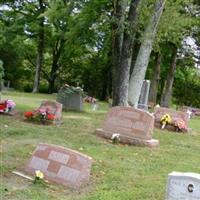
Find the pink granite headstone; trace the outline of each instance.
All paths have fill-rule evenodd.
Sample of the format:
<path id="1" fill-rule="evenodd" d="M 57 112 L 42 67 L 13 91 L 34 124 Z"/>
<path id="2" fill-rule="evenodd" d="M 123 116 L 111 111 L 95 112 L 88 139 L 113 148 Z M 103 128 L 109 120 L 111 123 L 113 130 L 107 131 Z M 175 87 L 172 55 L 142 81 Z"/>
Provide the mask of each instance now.
<path id="1" fill-rule="evenodd" d="M 58 102 L 50 101 L 45 100 L 44 102 L 43 100 L 39 108 L 40 109 L 48 110 L 48 113 L 56 115 L 55 116 L 54 123 L 59 123 L 61 122 L 62 114 L 62 104 Z"/>
<path id="2" fill-rule="evenodd" d="M 73 150 L 59 146 L 55 145 L 47 144 L 39 144 L 33 153 L 31 158 L 26 166 L 25 171 L 35 176 L 35 170 L 39 170 L 44 173 L 44 178 L 48 180 L 68 187 L 77 189 L 83 186 L 89 182 L 91 168 L 92 162 L 92 158 Z"/>
<path id="3" fill-rule="evenodd" d="M 152 138 L 154 123 L 154 117 L 149 113 L 145 111 L 137 109 L 130 107 L 123 107 L 117 106 L 119 107 L 113 107 L 108 113 L 102 129 L 96 129 L 97 136 L 98 135 L 107 138 L 111 139 L 114 133 L 115 134 L 120 134 L 120 141 L 121 143 L 130 144 L 141 146 L 147 146 L 151 147 L 159 145 L 159 141 Z"/>

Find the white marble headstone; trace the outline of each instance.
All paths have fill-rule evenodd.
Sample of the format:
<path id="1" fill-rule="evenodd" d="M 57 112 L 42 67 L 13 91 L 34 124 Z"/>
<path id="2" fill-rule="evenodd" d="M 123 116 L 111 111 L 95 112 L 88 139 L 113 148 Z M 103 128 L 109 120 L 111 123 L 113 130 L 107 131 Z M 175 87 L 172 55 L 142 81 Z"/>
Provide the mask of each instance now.
<path id="1" fill-rule="evenodd" d="M 187 173 L 173 172 L 168 175 L 167 193 L 166 196 L 166 200 L 200 200 L 200 174 L 192 173 Z"/>

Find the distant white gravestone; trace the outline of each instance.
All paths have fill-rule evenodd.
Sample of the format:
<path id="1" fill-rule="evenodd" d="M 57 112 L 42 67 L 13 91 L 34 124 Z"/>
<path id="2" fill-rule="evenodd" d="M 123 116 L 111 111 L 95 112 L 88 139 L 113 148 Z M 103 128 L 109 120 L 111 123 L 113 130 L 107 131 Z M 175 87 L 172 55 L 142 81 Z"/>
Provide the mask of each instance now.
<path id="1" fill-rule="evenodd" d="M 140 95 L 138 104 L 138 108 L 141 109 L 148 110 L 148 101 L 149 95 L 150 85 L 150 81 L 148 80 L 144 80 L 142 86 Z"/>
<path id="2" fill-rule="evenodd" d="M 192 173 L 187 173 L 173 172 L 168 175 L 167 193 L 166 196 L 166 200 L 200 200 L 200 174 Z"/>

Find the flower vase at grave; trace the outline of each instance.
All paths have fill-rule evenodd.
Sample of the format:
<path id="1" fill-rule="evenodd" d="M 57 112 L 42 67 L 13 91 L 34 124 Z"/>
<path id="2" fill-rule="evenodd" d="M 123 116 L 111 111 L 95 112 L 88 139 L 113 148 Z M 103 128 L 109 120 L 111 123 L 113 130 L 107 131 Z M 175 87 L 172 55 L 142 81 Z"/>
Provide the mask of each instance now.
<path id="1" fill-rule="evenodd" d="M 161 129 L 164 129 L 166 125 L 164 122 L 161 127 Z"/>

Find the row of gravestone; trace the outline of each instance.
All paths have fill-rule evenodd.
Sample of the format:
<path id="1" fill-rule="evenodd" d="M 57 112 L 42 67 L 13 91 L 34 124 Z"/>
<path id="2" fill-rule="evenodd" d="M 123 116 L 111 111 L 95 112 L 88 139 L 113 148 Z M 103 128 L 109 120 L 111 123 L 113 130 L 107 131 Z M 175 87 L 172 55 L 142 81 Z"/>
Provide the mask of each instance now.
<path id="1" fill-rule="evenodd" d="M 148 112 L 139 109 L 135 109 L 131 107 L 113 107 L 108 113 L 105 121 L 102 128 L 96 130 L 97 135 L 107 138 L 111 139 L 114 134 L 118 134 L 121 143 L 138 145 L 141 146 L 146 146 L 153 147 L 158 145 L 159 141 L 152 138 L 154 125 L 157 127 L 161 127 L 160 123 L 162 116 L 168 113 L 172 118 L 174 122 L 178 119 L 183 120 L 186 126 L 186 129 L 188 129 L 188 117 L 187 113 L 166 108 L 159 107 L 155 109 L 155 113 L 151 114 Z M 169 128 L 174 130 L 174 126 L 168 126 Z"/>
<path id="2" fill-rule="evenodd" d="M 37 169 L 38 170 L 42 171 L 48 180 L 54 182 L 73 188 L 80 188 L 89 182 L 91 166 L 92 164 L 92 158 L 73 150 L 53 145 L 44 144 L 40 144 L 34 152 L 32 157 L 28 163 L 25 170 L 33 175 Z M 120 133 L 120 139 L 122 143 L 153 147 L 159 144 L 158 140 L 152 139 L 154 123 L 154 116 L 147 112 L 129 107 L 113 107 L 108 113 L 102 129 L 97 129 L 96 132 L 99 135 L 110 139 L 113 134 Z M 198 194 L 194 188 L 199 188 L 198 175 L 194 175 L 176 174 L 172 173 L 169 176 L 167 191 L 167 200 L 185 199 L 189 200 L 198 199 Z M 156 108 L 155 117 L 160 118 L 163 114 L 167 112 L 175 118 L 182 118 L 187 120 L 187 117 L 181 113 L 164 109 L 165 108 Z M 43 102 L 41 107 L 50 109 L 53 103 Z M 58 106 L 56 106 L 54 111 L 58 111 Z"/>
<path id="3" fill-rule="evenodd" d="M 59 102 L 63 105 L 63 109 L 65 110 L 69 110 L 82 111 L 83 109 L 83 90 L 70 90 L 72 92 L 69 92 L 69 90 L 71 88 L 76 88 L 65 84 L 63 87 L 62 86 L 58 92 L 57 99 L 58 103 Z M 138 108 L 146 110 L 148 110 L 148 100 L 150 85 L 150 81 L 148 80 L 144 80 L 143 83 L 141 90 L 141 93 L 139 99 Z M 92 105 L 95 106 L 96 104 L 96 100 Z M 79 89 L 79 86 L 78 88 Z M 86 99 L 87 101 L 87 98 Z"/>
<path id="4" fill-rule="evenodd" d="M 158 145 L 158 141 L 153 139 L 152 138 L 154 124 L 156 127 L 160 127 L 160 123 L 162 116 L 168 113 L 172 118 L 175 122 L 178 119 L 182 119 L 188 130 L 188 117 L 187 113 L 166 108 L 159 107 L 155 109 L 154 116 L 148 112 L 139 109 L 135 109 L 131 107 L 123 107 L 117 106 L 119 107 L 113 107 L 108 113 L 102 129 L 97 129 L 96 131 L 98 135 L 108 138 L 111 138 L 113 134 L 120 134 L 121 140 L 122 143 L 133 144 L 145 146 L 154 146 Z M 46 110 L 55 116 L 54 123 L 60 123 L 62 115 L 62 104 L 57 102 L 47 101 L 43 101 L 38 109 Z M 170 128 L 173 129 L 173 126 Z"/>
<path id="5" fill-rule="evenodd" d="M 89 182 L 92 163 L 92 158 L 73 150 L 58 146 L 54 145 L 46 144 L 39 144 L 33 153 L 32 157 L 28 162 L 26 166 L 25 171 L 33 175 L 34 175 L 36 170 L 41 170 L 44 174 L 45 179 L 55 183 L 61 184 L 71 188 L 78 189 L 84 186 Z M 166 200 L 200 200 L 200 174 L 190 173 L 171 172 L 168 176 L 168 182 L 166 192 Z"/>

